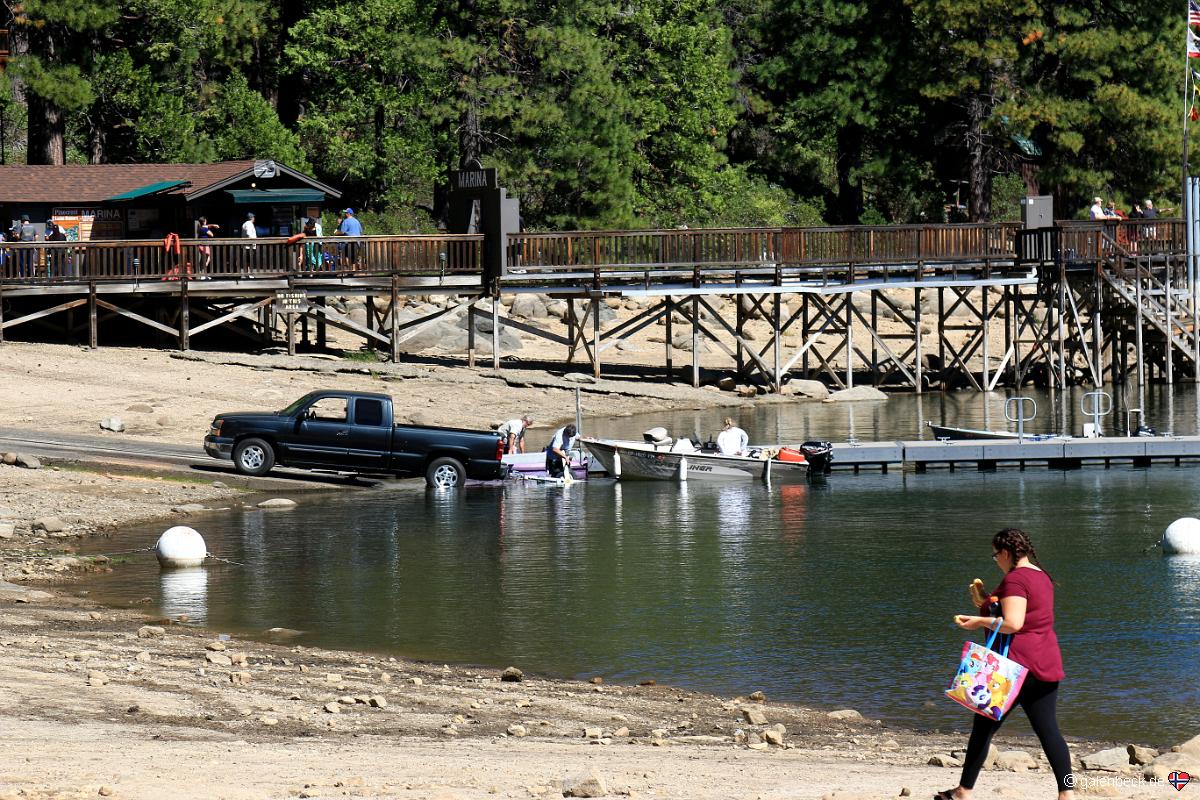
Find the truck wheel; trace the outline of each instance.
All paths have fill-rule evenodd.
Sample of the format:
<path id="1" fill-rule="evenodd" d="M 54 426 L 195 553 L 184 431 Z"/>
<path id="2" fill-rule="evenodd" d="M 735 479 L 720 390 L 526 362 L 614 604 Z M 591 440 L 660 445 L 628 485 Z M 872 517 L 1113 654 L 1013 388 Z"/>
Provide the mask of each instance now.
<path id="1" fill-rule="evenodd" d="M 236 445 L 233 452 L 233 459 L 235 467 L 239 473 L 254 476 L 261 476 L 267 474 L 275 464 L 275 456 L 272 446 L 267 442 L 258 438 L 247 438 Z"/>
<path id="2" fill-rule="evenodd" d="M 428 487 L 439 489 L 452 489 L 460 487 L 465 483 L 466 477 L 465 469 L 462 463 L 453 457 L 440 457 L 431 462 L 426 471 L 426 482 Z"/>

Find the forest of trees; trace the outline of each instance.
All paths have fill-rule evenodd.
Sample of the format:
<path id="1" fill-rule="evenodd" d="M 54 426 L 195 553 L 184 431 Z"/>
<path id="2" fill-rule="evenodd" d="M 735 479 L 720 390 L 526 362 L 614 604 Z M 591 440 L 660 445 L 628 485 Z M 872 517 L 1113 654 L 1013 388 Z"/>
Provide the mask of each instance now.
<path id="1" fill-rule="evenodd" d="M 1179 193 L 1185 17 L 1178 5 L 1147 0 L 485 0 L 28 0 L 8 3 L 11 57 L 0 90 L 4 163 L 56 164 L 272 158 L 342 187 L 350 204 L 368 211 L 378 233 L 435 229 L 446 220 L 448 172 L 476 162 L 498 169 L 531 229 L 878 223 L 1012 218 L 1026 187 L 1055 195 L 1058 217 L 1073 217 L 1097 193 L 1124 203 L 1150 196 L 1173 206 Z"/>

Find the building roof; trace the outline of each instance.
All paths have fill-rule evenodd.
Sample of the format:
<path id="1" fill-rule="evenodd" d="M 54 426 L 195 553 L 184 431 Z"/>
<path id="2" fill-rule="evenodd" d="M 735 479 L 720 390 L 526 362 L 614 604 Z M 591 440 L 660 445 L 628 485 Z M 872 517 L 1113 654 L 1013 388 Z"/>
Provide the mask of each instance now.
<path id="1" fill-rule="evenodd" d="M 184 182 L 162 195 L 183 195 L 188 202 L 246 177 L 253 176 L 256 160 L 241 160 L 199 164 L 122 164 L 39 166 L 22 165 L 0 166 L 0 203 L 59 203 L 75 205 L 87 203 L 99 203 L 153 184 L 169 182 Z M 340 192 L 286 166 L 276 163 L 278 173 L 296 178 L 320 190 L 333 199 L 341 196 Z"/>

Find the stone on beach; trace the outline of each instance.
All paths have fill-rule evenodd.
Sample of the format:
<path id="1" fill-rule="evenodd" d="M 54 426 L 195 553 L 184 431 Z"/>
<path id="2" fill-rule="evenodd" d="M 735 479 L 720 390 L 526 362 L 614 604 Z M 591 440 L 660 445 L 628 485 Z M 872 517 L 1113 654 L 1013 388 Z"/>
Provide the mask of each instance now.
<path id="1" fill-rule="evenodd" d="M 1033 757 L 1028 753 L 1024 751 L 1012 750 L 1014 751 L 1001 751 L 997 756 L 995 764 L 997 769 L 1015 772 L 1021 772 L 1038 768 L 1037 764 Z"/>
<path id="2" fill-rule="evenodd" d="M 126 430 L 125 423 L 118 417 L 107 417 L 99 421 L 99 426 L 102 430 L 120 433 Z"/>
<path id="3" fill-rule="evenodd" d="M 1081 763 L 1084 769 L 1089 770 L 1122 771 L 1130 766 L 1130 754 L 1128 748 L 1117 747 L 1103 750 L 1081 757 Z"/>
<path id="4" fill-rule="evenodd" d="M 758 708 L 747 708 L 742 710 L 743 717 L 748 724 L 755 725 L 767 725 L 768 721 L 764 712 Z"/>
<path id="5" fill-rule="evenodd" d="M 34 531 L 43 531 L 47 533 L 58 533 L 66 530 L 66 525 L 59 517 L 53 516 L 48 516 L 35 519 L 30 527 Z"/>
<path id="6" fill-rule="evenodd" d="M 140 627 L 137 632 L 137 637 L 141 639 L 156 638 L 162 638 L 165 634 L 165 629 L 159 626 L 144 625 Z"/>
<path id="7" fill-rule="evenodd" d="M 523 680 L 523 671 L 514 666 L 509 666 L 501 673 L 501 680 L 505 682 L 519 682 Z"/>
<path id="8" fill-rule="evenodd" d="M 881 391 L 873 387 L 867 386 L 858 386 L 851 388 L 838 391 L 829 394 L 825 402 L 846 402 L 869 401 L 884 401 L 888 399 L 888 395 Z"/>
<path id="9" fill-rule="evenodd" d="M 861 713 L 854 709 L 843 709 L 827 713 L 827 717 L 832 720 L 851 721 L 861 721 L 863 717 Z"/>
<path id="10" fill-rule="evenodd" d="M 285 498 L 272 498 L 258 503 L 257 507 L 263 509 L 291 509 L 296 507 L 297 503 L 293 500 Z"/>
<path id="11" fill-rule="evenodd" d="M 41 461 L 36 457 L 27 453 L 15 453 L 13 463 L 19 467 L 29 469 L 36 470 L 41 468 Z"/>
<path id="12" fill-rule="evenodd" d="M 607 785 L 603 777 L 594 769 L 587 772 L 566 778 L 562 782 L 562 797 L 591 798 L 603 797 L 609 793 Z"/>

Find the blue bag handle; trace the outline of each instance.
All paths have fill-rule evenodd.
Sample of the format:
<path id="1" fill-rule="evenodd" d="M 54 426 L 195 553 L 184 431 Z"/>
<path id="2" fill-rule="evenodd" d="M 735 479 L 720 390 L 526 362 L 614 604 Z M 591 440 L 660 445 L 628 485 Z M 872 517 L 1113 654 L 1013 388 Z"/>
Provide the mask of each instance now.
<path id="1" fill-rule="evenodd" d="M 995 640 L 1003 623 L 1003 617 L 997 617 L 994 628 L 991 628 L 991 633 L 988 638 L 985 646 L 990 650 L 996 650 L 993 646 Z M 1007 657 L 1010 646 L 1011 646 L 1012 636 L 1006 633 L 1002 638 L 1002 650 L 997 650 L 1001 656 Z"/>

